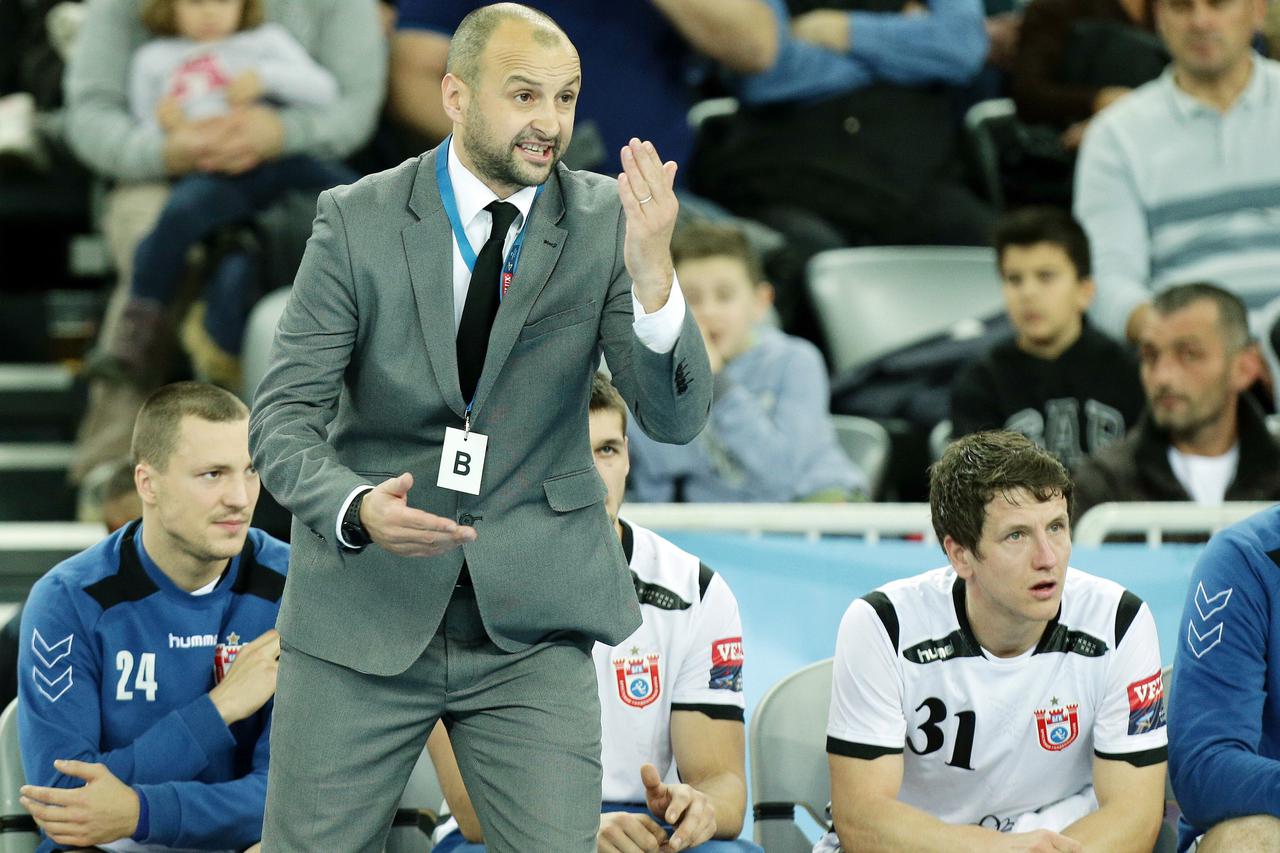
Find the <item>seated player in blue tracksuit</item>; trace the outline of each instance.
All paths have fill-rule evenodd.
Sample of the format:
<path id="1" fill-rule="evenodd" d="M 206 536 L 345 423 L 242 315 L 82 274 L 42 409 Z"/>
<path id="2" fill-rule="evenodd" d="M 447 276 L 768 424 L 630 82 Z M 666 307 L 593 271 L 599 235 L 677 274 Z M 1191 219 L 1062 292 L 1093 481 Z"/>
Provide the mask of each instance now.
<path id="1" fill-rule="evenodd" d="M 261 488 L 248 449 L 248 410 L 234 395 L 213 386 L 180 382 L 157 390 L 143 405 L 133 435 L 135 482 L 143 504 L 142 516 L 93 547 L 57 565 L 33 587 L 22 617 L 19 663 L 19 724 L 25 777 L 22 802 L 43 830 L 42 852 L 66 846 L 138 851 L 176 849 L 243 850 L 260 839 L 267 781 L 268 741 L 280 643 L 274 628 L 288 561 L 288 546 L 248 526 Z"/>
<path id="2" fill-rule="evenodd" d="M 1169 700 L 1169 749 L 1171 781 L 1182 812 L 1178 850 L 1202 853 L 1243 853 L 1280 850 L 1280 507 L 1272 507 L 1215 535 L 1199 559 L 1190 582 L 1179 633 L 1179 646 Z"/>

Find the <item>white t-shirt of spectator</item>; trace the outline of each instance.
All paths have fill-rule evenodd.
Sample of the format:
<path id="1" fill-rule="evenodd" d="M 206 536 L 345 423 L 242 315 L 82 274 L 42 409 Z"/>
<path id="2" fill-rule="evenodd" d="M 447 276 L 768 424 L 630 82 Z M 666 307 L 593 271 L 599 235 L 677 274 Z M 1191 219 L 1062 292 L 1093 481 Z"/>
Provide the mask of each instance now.
<path id="1" fill-rule="evenodd" d="M 1223 504 L 1228 487 L 1235 478 L 1239 457 L 1239 446 L 1237 442 L 1227 453 L 1217 456 L 1203 456 L 1183 453 L 1170 446 L 1167 452 L 1169 464 L 1176 478 L 1196 504 L 1203 506 L 1219 506 Z"/>
<path id="2" fill-rule="evenodd" d="M 965 609 L 965 584 L 949 566 L 885 585 L 852 603 L 842 620 L 835 654 L 827 752 L 869 760 L 889 753 L 904 755 L 904 775 L 898 798 L 950 824 L 980 824 L 1000 831 L 1023 831 L 1034 826 L 1057 831 L 1097 807 L 1091 791 L 1093 756 L 1145 766 L 1167 760 L 1167 738 L 1158 641 L 1153 617 L 1146 603 L 1114 582 L 1068 568 L 1060 611 L 1032 650 L 1014 658 L 996 658 L 983 650 L 971 631 Z"/>
<path id="3" fill-rule="evenodd" d="M 743 720 L 745 703 L 742 692 L 743 645 L 738 603 L 725 580 L 694 557 L 649 530 L 623 521 L 623 545 L 635 582 L 643 619 L 641 626 L 617 647 L 597 643 L 593 650 L 602 716 L 603 801 L 643 803 L 645 798 L 639 770 L 643 763 L 653 763 L 665 779 L 676 779 L 670 736 L 670 719 L 672 711 L 697 711 L 716 719 Z"/>

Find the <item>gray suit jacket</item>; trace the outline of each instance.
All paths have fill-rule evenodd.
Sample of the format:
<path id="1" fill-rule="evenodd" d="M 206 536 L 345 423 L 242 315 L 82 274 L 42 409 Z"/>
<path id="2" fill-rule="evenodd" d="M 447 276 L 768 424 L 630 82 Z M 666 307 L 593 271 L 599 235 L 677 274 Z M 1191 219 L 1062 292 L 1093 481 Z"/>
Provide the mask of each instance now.
<path id="1" fill-rule="evenodd" d="M 623 264 L 624 220 L 614 179 L 558 167 L 532 211 L 517 276 L 496 317 L 472 415 L 472 429 L 490 437 L 480 496 L 470 496 L 435 486 L 445 427 L 462 427 L 465 404 L 459 388 L 453 319 L 452 234 L 434 175 L 438 150 L 320 196 L 313 231 L 276 333 L 268 370 L 257 392 L 249 432 L 253 457 L 267 489 L 294 514 L 290 573 L 278 621 L 282 637 L 300 651 L 365 672 L 388 675 L 403 671 L 423 652 L 437 628 L 465 554 L 485 628 L 497 646 L 512 652 L 565 631 L 616 645 L 641 624 L 633 584 L 604 507 L 605 487 L 594 469 L 588 436 L 589 385 L 603 348 L 616 386 L 646 432 L 660 440 L 685 444 L 699 433 L 710 411 L 712 385 L 705 347 L 689 313 L 674 351 L 656 355 L 634 336 L 629 276 Z M 346 496 L 360 484 L 374 485 L 407 470 L 414 476 L 409 505 L 476 526 L 477 541 L 435 558 L 401 558 L 376 546 L 351 554 L 335 541 L 335 519 Z"/>

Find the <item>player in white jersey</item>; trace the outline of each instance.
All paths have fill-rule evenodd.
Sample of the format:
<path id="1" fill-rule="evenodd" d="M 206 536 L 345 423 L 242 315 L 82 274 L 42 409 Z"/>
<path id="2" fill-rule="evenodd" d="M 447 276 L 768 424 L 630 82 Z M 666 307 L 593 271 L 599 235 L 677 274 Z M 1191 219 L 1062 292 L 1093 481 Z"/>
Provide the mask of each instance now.
<path id="1" fill-rule="evenodd" d="M 1159 650 L 1154 621 L 1147 604 L 1117 584 L 1070 568 L 1070 477 L 1055 457 L 1014 432 L 972 434 L 952 444 L 931 471 L 930 494 L 933 524 L 951 565 L 888 584 L 853 602 L 842 620 L 835 654 L 828 740 L 835 833 L 844 851 L 1130 851 L 1150 853 L 1161 827 L 1167 743 Z M 839 849 L 830 835 L 816 849 Z"/>
<path id="2" fill-rule="evenodd" d="M 699 853 L 761 853 L 756 845 L 735 839 L 742 827 L 746 798 L 741 670 L 744 659 L 738 605 L 727 583 L 693 556 L 652 532 L 618 518 L 628 470 L 625 405 L 607 379 L 597 374 L 592 389 L 589 432 L 596 466 L 608 490 L 606 505 L 631 567 L 643 617 L 642 626 L 616 648 L 597 643 L 593 649 L 602 717 L 603 808 L 596 846 L 600 853 L 677 850 Z M 485 849 L 480 843 L 483 833 L 464 789 L 443 724 L 437 726 L 427 743 L 454 819 L 437 836 L 436 853 L 474 853 Z"/>

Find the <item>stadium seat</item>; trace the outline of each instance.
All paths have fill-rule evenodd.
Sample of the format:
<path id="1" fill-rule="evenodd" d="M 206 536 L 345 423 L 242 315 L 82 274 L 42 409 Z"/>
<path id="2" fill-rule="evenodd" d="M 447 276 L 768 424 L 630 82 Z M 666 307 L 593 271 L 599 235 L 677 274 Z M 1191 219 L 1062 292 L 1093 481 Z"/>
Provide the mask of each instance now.
<path id="1" fill-rule="evenodd" d="M 992 130 L 992 125 L 1012 120 L 1016 115 L 1015 104 L 1011 98 L 1000 98 L 982 101 L 969 108 L 965 116 L 965 128 L 972 165 L 982 189 L 984 195 L 996 210 L 1003 210 L 1006 206 L 1000 171 L 1000 157 L 999 146 Z"/>
<path id="2" fill-rule="evenodd" d="M 930 432 L 928 440 L 931 460 L 936 461 L 940 459 L 947 446 L 953 439 L 953 425 L 951 419 L 945 419 L 937 423 Z"/>
<path id="3" fill-rule="evenodd" d="M 291 290 L 286 287 L 273 291 L 260 299 L 251 311 L 245 326 L 242 351 L 242 387 L 240 396 L 247 403 L 252 404 L 254 391 L 267 369 L 267 363 L 276 328 Z"/>
<path id="4" fill-rule="evenodd" d="M 15 602 L 24 600 L 33 584 L 54 565 L 102 540 L 106 535 L 106 529 L 102 524 L 70 522 L 0 522 L 0 601 Z"/>
<path id="5" fill-rule="evenodd" d="M 83 389 L 76 386 L 72 372 L 61 364 L 2 364 L 0 368 L 0 442 L 72 440 L 84 408 Z"/>
<path id="6" fill-rule="evenodd" d="M 832 419 L 838 440 L 845 453 L 865 475 L 868 481 L 869 497 L 873 500 L 878 499 L 885 472 L 888 466 L 891 440 L 887 431 L 882 425 L 871 419 L 852 415 L 833 415 Z"/>
<path id="7" fill-rule="evenodd" d="M 770 853 L 810 853 L 813 843 L 795 821 L 795 806 L 800 805 L 823 827 L 828 826 L 824 811 L 830 798 L 829 776 L 825 746 L 825 735 L 831 689 L 832 658 L 809 665 L 785 677 L 766 693 L 752 714 L 749 735 L 751 788 L 753 800 L 754 840 Z"/>
<path id="8" fill-rule="evenodd" d="M 19 802 L 19 791 L 25 780 L 18 735 L 18 702 L 15 698 L 0 714 L 0 853 L 31 853 L 38 847 L 39 837 L 34 821 Z"/>
<path id="9" fill-rule="evenodd" d="M 999 313 L 1003 305 L 994 250 L 986 247 L 871 247 L 829 250 L 816 254 L 808 263 L 808 288 L 833 361 L 833 374 L 840 375 L 895 349 L 947 331 L 962 336 L 981 333 L 981 327 L 972 321 Z"/>
<path id="10" fill-rule="evenodd" d="M 1200 536 L 1206 539 L 1219 530 L 1273 506 L 1275 502 L 1259 501 L 1227 502 L 1219 506 L 1205 507 L 1189 502 L 1108 502 L 1091 507 L 1073 526 L 1073 545 L 1093 547 L 1101 545 L 1110 537 L 1145 536 L 1148 546 L 1160 546 L 1165 535 Z"/>

